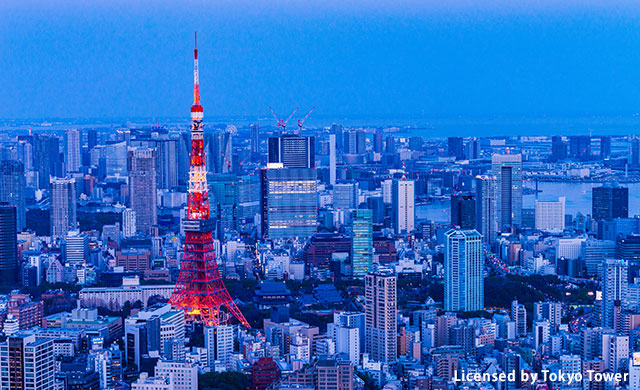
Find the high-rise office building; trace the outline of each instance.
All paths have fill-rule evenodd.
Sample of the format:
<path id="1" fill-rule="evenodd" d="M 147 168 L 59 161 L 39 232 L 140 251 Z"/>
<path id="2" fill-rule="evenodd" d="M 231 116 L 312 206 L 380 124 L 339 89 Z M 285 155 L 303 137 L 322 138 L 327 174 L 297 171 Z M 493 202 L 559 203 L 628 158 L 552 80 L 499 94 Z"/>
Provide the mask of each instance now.
<path id="1" fill-rule="evenodd" d="M 620 306 L 620 302 L 624 302 L 627 297 L 628 289 L 628 272 L 629 264 L 624 260 L 610 259 L 606 259 L 602 266 L 601 278 L 602 286 L 602 309 L 601 326 L 611 328 L 615 327 L 614 314 L 614 309 L 616 305 Z"/>
<path id="2" fill-rule="evenodd" d="M 343 133 L 344 140 L 343 141 L 343 150 L 345 154 L 355 155 L 359 154 L 360 155 L 366 153 L 366 133 L 362 130 L 350 130 L 350 131 Z"/>
<path id="3" fill-rule="evenodd" d="M 456 158 L 456 160 L 460 160 L 464 159 L 464 141 L 462 137 L 448 137 L 448 155 Z"/>
<path id="4" fill-rule="evenodd" d="M 600 139 L 600 158 L 604 160 L 605 159 L 607 159 L 611 157 L 611 136 L 601 136 Z"/>
<path id="5" fill-rule="evenodd" d="M 34 136 L 33 140 L 34 144 L 34 167 L 37 172 L 39 188 L 44 189 L 48 188 L 51 176 L 63 176 L 60 154 L 60 140 L 54 136 L 47 136 L 38 134 Z"/>
<path id="6" fill-rule="evenodd" d="M 553 162 L 558 162 L 566 159 L 567 155 L 567 145 L 562 136 L 557 135 L 552 137 L 551 160 Z"/>
<path id="7" fill-rule="evenodd" d="M 89 242 L 87 234 L 75 230 L 69 232 L 65 239 L 65 254 L 66 262 L 71 265 L 82 265 L 89 259 Z"/>
<path id="8" fill-rule="evenodd" d="M 446 233 L 444 265 L 445 275 L 445 299 L 444 306 L 446 311 L 478 311 L 484 309 L 484 277 L 483 272 L 484 258 L 482 250 L 482 235 L 475 230 L 466 230 L 452 229 Z"/>
<path id="9" fill-rule="evenodd" d="M 497 185 L 495 176 L 476 176 L 476 229 L 482 234 L 484 242 L 492 243 L 497 236 L 498 228 L 497 199 Z"/>
<path id="10" fill-rule="evenodd" d="M 129 188 L 130 208 L 135 212 L 136 218 L 136 230 L 146 235 L 150 234 L 152 227 L 157 226 L 157 184 L 156 161 L 156 150 L 147 148 L 134 148 L 129 151 Z"/>
<path id="11" fill-rule="evenodd" d="M 257 154 L 259 153 L 259 125 L 255 124 L 251 124 L 250 127 L 251 152 Z"/>
<path id="12" fill-rule="evenodd" d="M 563 231 L 565 227 L 565 197 L 561 197 L 556 201 L 535 201 L 535 228 L 538 230 L 557 233 Z"/>
<path id="13" fill-rule="evenodd" d="M 451 196 L 451 223 L 453 227 L 457 226 L 463 229 L 476 229 L 476 200 L 475 195 L 458 193 Z"/>
<path id="14" fill-rule="evenodd" d="M 337 176 L 336 167 L 337 160 L 336 147 L 336 134 L 329 134 L 329 164 L 330 184 L 333 185 L 335 184 L 337 179 L 336 174 Z"/>
<path id="15" fill-rule="evenodd" d="M 278 137 L 270 137 L 268 141 L 268 163 L 275 164 L 281 163 L 284 168 L 315 168 L 315 154 L 314 137 L 309 137 L 290 134 L 286 134 Z"/>
<path id="16" fill-rule="evenodd" d="M 336 139 L 336 146 L 338 151 L 343 152 L 343 127 L 341 124 L 337 124 L 333 123 L 331 127 L 331 134 L 335 135 Z"/>
<path id="17" fill-rule="evenodd" d="M 5 203 L 16 207 L 17 219 L 17 231 L 23 231 L 26 225 L 26 210 L 25 197 L 26 183 L 24 166 L 21 162 L 10 160 L 5 160 L 0 162 L 0 202 Z"/>
<path id="18" fill-rule="evenodd" d="M 162 189 L 172 189 L 178 186 L 178 140 L 174 139 L 163 139 L 161 140 L 156 140 L 155 142 L 157 154 L 156 158 L 157 188 Z"/>
<path id="19" fill-rule="evenodd" d="M 412 180 L 407 180 L 404 178 L 400 180 L 394 180 L 392 184 L 392 199 L 393 219 L 394 229 L 397 234 L 411 233 L 415 227 L 415 182 Z"/>
<path id="20" fill-rule="evenodd" d="M 589 160 L 592 154 L 591 145 L 591 136 L 585 135 L 578 135 L 569 137 L 569 157 L 583 160 Z"/>
<path id="21" fill-rule="evenodd" d="M 216 367 L 216 364 L 221 364 L 228 370 L 230 362 L 230 357 L 233 352 L 234 341 L 233 336 L 233 326 L 229 325 L 219 325 L 217 326 L 205 327 L 205 348 L 207 349 L 208 365 L 212 370 Z"/>
<path id="22" fill-rule="evenodd" d="M 373 215 L 372 210 L 366 209 L 355 209 L 353 216 L 353 225 L 351 253 L 353 272 L 353 277 L 362 277 L 372 270 L 373 254 L 373 238 L 372 219 Z"/>
<path id="23" fill-rule="evenodd" d="M 586 272 L 589 276 L 598 276 L 598 270 L 604 259 L 616 257 L 616 242 L 611 240 L 598 240 L 590 238 L 582 242 L 581 252 L 580 256 L 584 261 Z"/>
<path id="24" fill-rule="evenodd" d="M 616 182 L 605 184 L 599 187 L 594 187 L 592 190 L 592 218 L 597 221 L 606 220 L 611 220 L 615 218 L 628 218 L 629 200 L 629 189 L 626 187 L 621 187 Z"/>
<path id="25" fill-rule="evenodd" d="M 636 138 L 634 138 L 631 142 L 630 161 L 629 161 L 632 166 L 636 166 L 640 165 L 640 139 Z"/>
<path id="26" fill-rule="evenodd" d="M 12 336 L 2 343 L 0 343 L 0 363 L 4 369 L 0 371 L 0 379 L 3 389 L 46 390 L 52 390 L 56 388 L 54 383 L 55 363 L 53 341 L 45 339 L 36 339 L 36 335 L 22 335 L 18 336 Z"/>
<path id="27" fill-rule="evenodd" d="M 229 131 L 226 131 L 213 134 L 205 134 L 205 142 L 207 171 L 211 173 L 222 174 L 233 172 L 233 150 L 232 146 L 233 138 L 233 134 Z"/>
<path id="28" fill-rule="evenodd" d="M 183 361 L 159 360 L 155 367 L 155 376 L 160 378 L 165 377 L 173 378 L 172 379 L 173 390 L 198 390 L 198 367 L 196 363 Z"/>
<path id="29" fill-rule="evenodd" d="M 79 172 L 82 165 L 81 154 L 81 150 L 80 131 L 76 129 L 67 130 L 65 138 L 65 160 L 66 170 L 67 174 Z"/>
<path id="30" fill-rule="evenodd" d="M 335 359 L 330 360 L 326 359 L 320 359 L 316 365 L 316 373 L 317 383 L 315 388 L 318 390 L 353 390 L 354 386 L 354 382 L 353 378 L 354 374 L 354 362 L 346 361 Z"/>
<path id="31" fill-rule="evenodd" d="M 5 204 L 0 204 L 0 281 L 4 284 L 16 284 L 18 277 L 18 259 L 17 246 L 16 223 L 16 207 Z"/>
<path id="32" fill-rule="evenodd" d="M 136 212 L 130 208 L 126 208 L 122 213 L 122 221 L 123 237 L 128 238 L 132 237 L 136 235 Z"/>
<path id="33" fill-rule="evenodd" d="M 604 362 L 605 368 L 612 372 L 620 372 L 626 368 L 629 358 L 629 336 L 625 335 L 609 333 L 604 333 L 602 336 L 602 359 Z"/>
<path id="34" fill-rule="evenodd" d="M 370 273 L 365 276 L 365 350 L 369 355 L 371 360 L 387 363 L 397 361 L 397 280 L 395 275 L 389 271 L 379 271 L 374 273 Z"/>
<path id="35" fill-rule="evenodd" d="M 74 178 L 58 178 L 52 177 L 50 181 L 50 213 L 51 235 L 53 239 L 65 237 L 69 231 L 76 228 L 77 218 L 76 193 L 76 182 Z"/>
<path id="36" fill-rule="evenodd" d="M 492 173 L 496 178 L 497 192 L 497 202 L 498 228 L 501 229 L 508 227 L 520 225 L 522 220 L 522 154 L 508 154 L 504 155 L 494 154 L 492 157 Z"/>
<path id="37" fill-rule="evenodd" d="M 305 168 L 291 168 L 287 169 L 266 169 L 262 171 L 263 198 L 262 203 L 263 227 L 262 231 L 263 235 L 272 239 L 299 237 L 309 237 L 315 234 L 317 230 L 317 189 L 316 170 Z"/>
<path id="38" fill-rule="evenodd" d="M 376 131 L 374 135 L 373 142 L 373 151 L 376 153 L 383 153 L 384 149 L 384 142 L 383 133 L 380 131 Z"/>
<path id="39" fill-rule="evenodd" d="M 358 205 L 358 188 L 357 183 L 338 183 L 333 185 L 333 203 L 334 209 L 355 209 Z"/>

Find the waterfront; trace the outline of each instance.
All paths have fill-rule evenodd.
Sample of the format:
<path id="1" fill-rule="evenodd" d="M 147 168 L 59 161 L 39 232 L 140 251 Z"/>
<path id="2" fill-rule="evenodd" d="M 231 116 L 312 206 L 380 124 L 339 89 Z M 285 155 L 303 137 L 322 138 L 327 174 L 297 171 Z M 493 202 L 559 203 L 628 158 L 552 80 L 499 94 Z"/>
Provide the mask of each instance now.
<path id="1" fill-rule="evenodd" d="M 539 182 L 538 187 L 540 192 L 537 194 L 523 195 L 523 208 L 534 208 L 536 198 L 541 201 L 556 201 L 561 195 L 566 198 L 566 208 L 565 213 L 575 216 L 579 212 L 585 215 L 591 214 L 592 187 L 601 187 L 602 183 L 574 182 Z M 429 219 L 438 223 L 449 222 L 450 202 L 447 200 L 443 200 L 424 205 L 416 206 L 416 216 L 418 220 Z M 629 216 L 640 215 L 640 183 L 630 183 L 623 185 L 629 188 Z M 525 182 L 524 186 L 527 188 L 535 188 L 535 182 Z"/>

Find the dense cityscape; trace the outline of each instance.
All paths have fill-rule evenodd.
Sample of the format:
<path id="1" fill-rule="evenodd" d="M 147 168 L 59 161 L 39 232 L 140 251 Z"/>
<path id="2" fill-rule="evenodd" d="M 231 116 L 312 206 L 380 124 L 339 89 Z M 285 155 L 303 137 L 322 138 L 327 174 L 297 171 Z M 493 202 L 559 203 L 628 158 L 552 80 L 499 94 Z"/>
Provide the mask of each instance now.
<path id="1" fill-rule="evenodd" d="M 196 48 L 194 97 L 190 119 L 173 123 L 86 124 L 67 122 L 12 122 L 4 125 L 0 144 L 0 389 L 116 389 L 149 390 L 244 389 L 354 390 L 545 389 L 573 390 L 640 389 L 640 199 L 634 194 L 640 185 L 640 138 L 634 135 L 578 135 L 465 137 L 421 135 L 421 129 L 409 127 L 349 126 L 331 122 L 322 127 L 305 127 L 315 108 L 300 109 L 281 117 L 272 110 L 273 124 L 206 123 L 206 101 L 201 106 Z"/>

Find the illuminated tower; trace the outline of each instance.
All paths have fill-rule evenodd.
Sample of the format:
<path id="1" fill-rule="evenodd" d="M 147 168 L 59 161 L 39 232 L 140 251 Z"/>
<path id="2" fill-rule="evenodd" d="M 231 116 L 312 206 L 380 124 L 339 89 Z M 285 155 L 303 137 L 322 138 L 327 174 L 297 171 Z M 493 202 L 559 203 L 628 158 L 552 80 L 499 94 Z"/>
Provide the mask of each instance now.
<path id="1" fill-rule="evenodd" d="M 219 272 L 215 258 L 212 230 L 213 222 L 210 218 L 204 147 L 203 126 L 203 109 L 200 104 L 197 44 L 194 53 L 194 103 L 191 109 L 191 145 L 187 218 L 184 222 L 184 229 L 186 234 L 184 252 L 179 278 L 170 300 L 173 307 L 182 308 L 192 317 L 201 319 L 206 326 L 215 326 L 225 322 L 232 315 L 248 329 L 250 326 L 232 299 L 223 282 Z M 226 313 L 220 309 L 226 308 Z"/>

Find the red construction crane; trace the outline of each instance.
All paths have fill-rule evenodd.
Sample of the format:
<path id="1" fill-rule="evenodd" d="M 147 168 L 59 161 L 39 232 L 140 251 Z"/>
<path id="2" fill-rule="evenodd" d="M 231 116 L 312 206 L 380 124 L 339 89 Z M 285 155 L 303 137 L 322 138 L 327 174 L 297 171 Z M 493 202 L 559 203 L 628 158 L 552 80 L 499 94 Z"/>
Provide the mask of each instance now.
<path id="1" fill-rule="evenodd" d="M 281 119 L 277 116 L 272 108 L 273 107 L 269 107 L 270 110 L 277 123 L 277 127 L 283 128 L 282 129 L 283 133 L 286 129 L 286 127 L 288 122 L 297 111 L 299 107 L 296 107 L 291 113 L 285 121 Z"/>
<path id="2" fill-rule="evenodd" d="M 304 118 L 298 120 L 298 131 L 299 133 L 302 129 L 303 124 L 315 108 L 315 107 L 316 106 L 312 107 L 304 117 Z"/>

